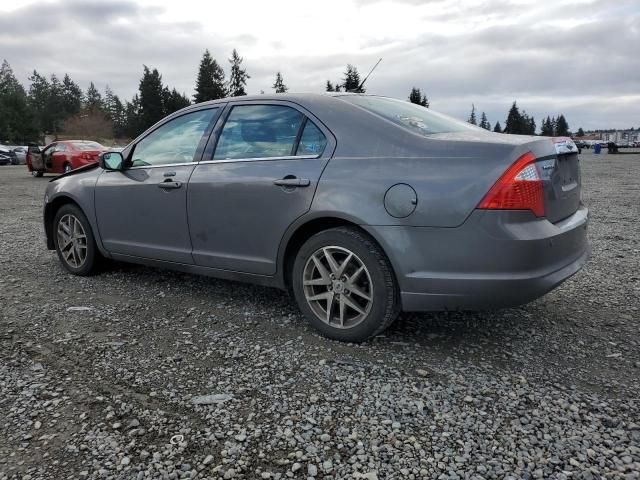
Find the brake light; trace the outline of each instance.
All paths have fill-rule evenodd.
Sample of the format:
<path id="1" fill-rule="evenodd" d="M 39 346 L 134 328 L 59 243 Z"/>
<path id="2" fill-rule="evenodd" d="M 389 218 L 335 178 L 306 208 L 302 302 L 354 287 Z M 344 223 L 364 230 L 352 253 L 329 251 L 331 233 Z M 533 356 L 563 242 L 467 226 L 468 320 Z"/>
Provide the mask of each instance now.
<path id="1" fill-rule="evenodd" d="M 506 210 L 531 210 L 536 216 L 541 217 L 545 215 L 543 187 L 539 169 L 535 162 L 536 158 L 533 153 L 529 152 L 520 157 L 500 178 L 493 186 L 477 207 L 481 209 Z"/>

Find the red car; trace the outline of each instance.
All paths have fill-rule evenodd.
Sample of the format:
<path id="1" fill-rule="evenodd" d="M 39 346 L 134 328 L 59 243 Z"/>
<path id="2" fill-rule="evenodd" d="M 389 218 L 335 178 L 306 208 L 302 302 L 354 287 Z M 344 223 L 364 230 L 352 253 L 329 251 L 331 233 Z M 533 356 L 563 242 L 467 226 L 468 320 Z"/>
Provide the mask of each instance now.
<path id="1" fill-rule="evenodd" d="M 51 143 L 42 150 L 36 146 L 29 146 L 26 159 L 27 167 L 34 177 L 39 177 L 46 173 L 55 173 L 57 174 L 66 173 L 72 170 L 88 164 L 97 162 L 100 153 L 107 150 L 107 148 L 96 142 L 84 140 L 65 140 Z"/>

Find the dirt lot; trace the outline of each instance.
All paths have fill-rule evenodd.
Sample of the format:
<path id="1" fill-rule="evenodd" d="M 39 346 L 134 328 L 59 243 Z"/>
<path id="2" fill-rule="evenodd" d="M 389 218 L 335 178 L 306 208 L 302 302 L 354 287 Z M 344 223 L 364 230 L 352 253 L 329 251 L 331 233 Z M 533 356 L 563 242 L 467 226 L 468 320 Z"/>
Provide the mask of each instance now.
<path id="1" fill-rule="evenodd" d="M 54 252 L 45 250 L 41 221 L 42 198 L 47 179 L 31 179 L 23 166 L 0 169 L 0 478 L 361 478 L 365 479 L 462 478 L 640 478 L 640 155 L 582 156 L 585 202 L 591 210 L 590 239 L 594 255 L 585 269 L 546 297 L 523 307 L 496 312 L 403 316 L 387 333 L 362 346 L 341 344 L 318 337 L 306 324 L 284 292 L 135 266 L 115 265 L 97 277 L 74 278 L 61 270 Z"/>

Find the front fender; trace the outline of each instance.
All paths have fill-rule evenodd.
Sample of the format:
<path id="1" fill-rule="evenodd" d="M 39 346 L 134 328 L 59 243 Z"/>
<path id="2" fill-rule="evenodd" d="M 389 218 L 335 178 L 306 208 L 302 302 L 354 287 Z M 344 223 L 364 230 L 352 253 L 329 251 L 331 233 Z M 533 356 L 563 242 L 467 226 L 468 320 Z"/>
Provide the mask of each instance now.
<path id="1" fill-rule="evenodd" d="M 74 203 L 83 211 L 89 222 L 98 248 L 102 255 L 108 257 L 110 256 L 102 244 L 95 211 L 95 186 L 102 169 L 91 168 L 84 171 L 76 172 L 72 175 L 63 175 L 56 178 L 48 184 L 45 195 L 43 217 L 47 246 L 50 250 L 54 248 L 53 237 L 53 220 L 58 209 L 66 203 Z"/>

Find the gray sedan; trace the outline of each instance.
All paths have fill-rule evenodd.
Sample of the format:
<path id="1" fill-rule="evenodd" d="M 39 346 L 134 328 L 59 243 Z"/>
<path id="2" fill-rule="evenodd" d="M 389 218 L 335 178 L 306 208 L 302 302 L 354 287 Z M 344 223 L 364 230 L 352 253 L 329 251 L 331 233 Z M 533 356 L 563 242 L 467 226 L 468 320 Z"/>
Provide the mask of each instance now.
<path id="1" fill-rule="evenodd" d="M 587 210 L 580 201 L 581 183 L 577 150 L 570 139 L 495 134 L 406 102 L 378 96 L 336 93 L 238 97 L 197 104 L 170 115 L 143 133 L 122 151 L 103 153 L 98 163 L 58 177 L 47 186 L 44 217 L 48 248 L 56 249 L 63 266 L 74 275 L 94 274 L 101 260 L 112 259 L 288 289 L 311 324 L 325 336 L 345 341 L 362 341 L 382 332 L 403 311 L 492 309 L 520 305 L 542 296 L 579 270 L 588 259 Z"/>

